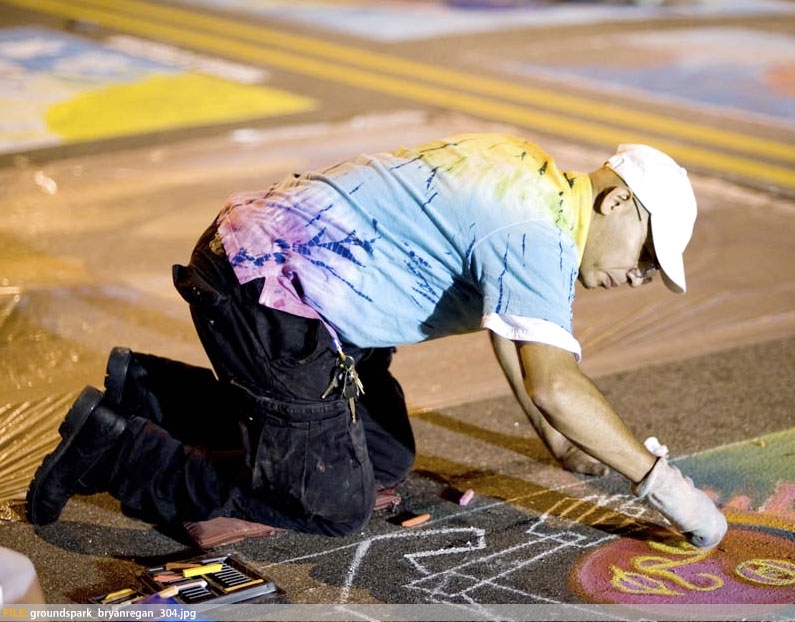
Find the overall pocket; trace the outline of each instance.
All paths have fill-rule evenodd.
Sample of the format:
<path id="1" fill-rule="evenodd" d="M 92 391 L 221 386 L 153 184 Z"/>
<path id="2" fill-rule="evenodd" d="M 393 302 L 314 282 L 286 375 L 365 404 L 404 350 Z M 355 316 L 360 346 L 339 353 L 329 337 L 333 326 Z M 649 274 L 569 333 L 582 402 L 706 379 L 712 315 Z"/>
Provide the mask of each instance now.
<path id="1" fill-rule="evenodd" d="M 258 445 L 254 450 L 254 461 L 252 471 L 252 487 L 254 491 L 266 493 L 281 510 L 292 514 L 303 513 L 306 464 L 309 436 L 309 423 L 300 421 L 295 422 L 271 415 L 265 415 L 261 420 L 261 428 Z"/>
<path id="2" fill-rule="evenodd" d="M 271 386 L 272 379 L 267 354 L 263 349 L 256 326 L 251 323 L 249 305 L 240 299 L 238 283 L 234 282 L 225 282 L 218 274 L 206 273 L 192 265 L 187 267 L 176 264 L 173 268 L 174 284 L 181 296 L 190 304 L 191 314 L 197 334 L 220 380 L 224 382 L 236 381 L 248 386 L 260 387 L 264 390 Z"/>
<path id="3" fill-rule="evenodd" d="M 297 516 L 320 515 L 330 520 L 347 515 L 350 504 L 363 497 L 366 484 L 374 486 L 371 466 L 369 462 L 362 422 L 353 424 L 346 400 L 337 399 L 326 402 L 294 400 L 279 400 L 268 397 L 256 397 L 257 416 L 248 429 L 259 437 L 257 445 L 251 448 L 252 487 L 255 492 L 266 496 L 281 510 Z"/>
<path id="4" fill-rule="evenodd" d="M 367 499 L 371 495 L 375 485 L 372 467 L 368 456 L 362 421 L 353 422 L 348 409 L 343 413 L 331 419 L 310 422 L 309 441 L 306 457 L 304 503 L 307 512 L 333 522 L 346 522 L 369 503 Z"/>

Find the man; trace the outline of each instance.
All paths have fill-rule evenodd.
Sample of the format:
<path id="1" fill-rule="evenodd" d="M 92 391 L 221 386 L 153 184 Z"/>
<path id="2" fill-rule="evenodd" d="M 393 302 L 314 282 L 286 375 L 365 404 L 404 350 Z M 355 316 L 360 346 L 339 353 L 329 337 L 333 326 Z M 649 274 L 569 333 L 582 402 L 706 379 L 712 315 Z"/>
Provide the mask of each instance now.
<path id="1" fill-rule="evenodd" d="M 589 174 L 561 172 L 546 152 L 520 138 L 491 134 L 467 134 L 409 149 L 356 158 L 316 173 L 291 176 L 266 191 L 233 195 L 197 244 L 188 266 L 174 266 L 175 286 L 190 304 L 196 329 L 216 372 L 115 348 L 109 359 L 105 393 L 86 387 L 61 426 L 62 443 L 37 472 L 28 495 L 28 514 L 34 525 L 55 521 L 69 496 L 107 490 L 121 501 L 125 512 L 163 525 L 186 521 L 199 532 L 215 520 L 235 521 L 244 536 L 253 525 L 343 536 L 360 530 L 384 492 L 404 480 L 414 460 L 414 442 L 401 389 L 388 370 L 394 346 L 487 327 L 501 364 L 530 419 L 553 454 L 566 469 L 601 474 L 607 465 L 631 480 L 633 492 L 659 510 L 697 547 L 714 547 L 726 532 L 726 521 L 708 497 L 663 458 L 653 455 L 631 434 L 602 395 L 579 368 L 580 346 L 572 334 L 571 312 L 576 278 L 586 287 L 640 286 L 659 268 L 668 287 L 677 292 L 686 290 L 682 254 L 692 234 L 697 205 L 685 171 L 666 155 L 645 145 L 625 145 L 602 167 Z"/>

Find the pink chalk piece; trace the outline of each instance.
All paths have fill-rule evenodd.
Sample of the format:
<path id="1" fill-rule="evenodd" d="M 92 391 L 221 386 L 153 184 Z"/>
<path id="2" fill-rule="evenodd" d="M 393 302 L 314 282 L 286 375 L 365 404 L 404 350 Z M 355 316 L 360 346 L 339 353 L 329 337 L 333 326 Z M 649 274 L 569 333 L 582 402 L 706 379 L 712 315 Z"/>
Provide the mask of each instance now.
<path id="1" fill-rule="evenodd" d="M 459 499 L 459 506 L 467 506 L 473 498 L 475 494 L 473 489 L 467 489 Z"/>

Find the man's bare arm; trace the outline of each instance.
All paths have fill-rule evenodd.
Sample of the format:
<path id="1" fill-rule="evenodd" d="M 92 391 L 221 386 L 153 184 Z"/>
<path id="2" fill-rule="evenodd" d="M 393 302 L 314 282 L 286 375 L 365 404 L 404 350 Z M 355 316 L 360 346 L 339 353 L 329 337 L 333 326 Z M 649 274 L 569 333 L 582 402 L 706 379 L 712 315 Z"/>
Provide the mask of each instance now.
<path id="1" fill-rule="evenodd" d="M 574 357 L 571 353 L 556 347 L 539 343 L 522 343 L 519 348 L 520 358 L 524 372 L 524 385 L 528 396 L 544 417 L 556 430 L 585 452 L 637 483 L 650 471 L 656 459 L 631 432 L 593 382 L 582 373 Z"/>
<path id="2" fill-rule="evenodd" d="M 608 471 L 607 467 L 575 446 L 550 425 L 529 397 L 524 384 L 524 376 L 518 350 L 519 344 L 490 332 L 492 346 L 505 375 L 509 382 L 515 396 L 535 430 L 550 452 L 566 470 L 593 475 L 605 475 Z"/>

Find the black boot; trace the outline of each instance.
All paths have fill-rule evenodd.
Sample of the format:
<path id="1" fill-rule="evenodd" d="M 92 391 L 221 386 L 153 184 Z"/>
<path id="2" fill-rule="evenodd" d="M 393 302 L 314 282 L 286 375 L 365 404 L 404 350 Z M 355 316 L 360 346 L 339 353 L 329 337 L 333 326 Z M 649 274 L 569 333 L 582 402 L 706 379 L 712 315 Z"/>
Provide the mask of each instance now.
<path id="1" fill-rule="evenodd" d="M 130 401 L 137 401 L 139 400 L 132 400 L 129 387 L 127 390 L 127 399 L 125 399 L 125 387 L 128 386 L 128 374 L 134 373 L 130 368 L 132 361 L 132 351 L 127 348 L 117 346 L 112 349 L 109 355 L 106 368 L 105 385 L 105 395 L 107 400 L 111 403 L 121 406 L 129 405 Z"/>
<path id="2" fill-rule="evenodd" d="M 107 490 L 113 474 L 117 454 L 113 450 L 125 429 L 126 420 L 102 403 L 104 394 L 96 388 L 88 386 L 83 390 L 74 403 L 59 428 L 62 440 L 53 453 L 46 457 L 36 473 L 27 493 L 27 512 L 29 521 L 35 525 L 44 525 L 56 521 L 69 498 L 75 494 L 90 494 Z"/>

